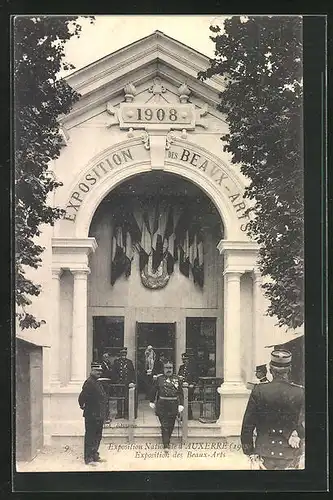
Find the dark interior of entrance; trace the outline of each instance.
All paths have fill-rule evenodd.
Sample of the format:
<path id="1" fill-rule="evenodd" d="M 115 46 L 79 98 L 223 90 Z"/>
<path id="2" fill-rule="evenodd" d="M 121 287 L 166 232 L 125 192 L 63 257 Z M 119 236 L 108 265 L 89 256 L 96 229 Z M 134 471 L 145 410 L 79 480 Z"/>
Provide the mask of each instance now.
<path id="1" fill-rule="evenodd" d="M 216 318 L 192 317 L 186 317 L 186 350 L 193 353 L 193 358 L 196 364 L 198 377 L 216 377 Z"/>
<path id="2" fill-rule="evenodd" d="M 138 394 L 148 396 L 149 385 L 147 381 L 145 366 L 145 351 L 148 345 L 152 345 L 158 359 L 162 352 L 163 352 L 166 358 L 175 362 L 175 339 L 176 323 L 137 323 L 136 334 L 136 354 L 137 358 L 136 362 L 137 370 L 137 380 Z"/>
<path id="3" fill-rule="evenodd" d="M 93 362 L 101 362 L 104 353 L 108 353 L 112 364 L 118 355 L 120 348 L 124 346 L 124 317 L 108 316 L 93 316 Z"/>

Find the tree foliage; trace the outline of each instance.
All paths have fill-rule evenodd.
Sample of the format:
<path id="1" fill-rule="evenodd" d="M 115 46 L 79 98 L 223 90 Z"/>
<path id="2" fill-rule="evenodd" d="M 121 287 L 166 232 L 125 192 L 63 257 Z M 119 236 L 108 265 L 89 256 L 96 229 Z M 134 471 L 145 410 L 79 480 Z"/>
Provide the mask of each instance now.
<path id="1" fill-rule="evenodd" d="M 260 244 L 259 267 L 263 275 L 270 278 L 263 284 L 264 292 L 270 302 L 267 313 L 278 318 L 278 325 L 296 328 L 303 324 L 304 307 L 303 290 L 303 195 L 302 126 L 302 19 L 295 16 L 251 16 L 245 17 L 235 16 L 224 21 L 224 33 L 217 25 L 209 28 L 215 34 L 210 37 L 215 42 L 215 58 L 211 60 L 208 70 L 199 74 L 199 78 L 205 79 L 217 74 L 224 76 L 225 90 L 221 93 L 219 108 L 226 116 L 230 132 L 221 138 L 224 143 L 224 150 L 232 153 L 232 163 L 240 165 L 241 171 L 250 181 L 244 195 L 254 202 L 248 214 L 252 216 L 247 227 L 248 235 Z"/>
<path id="2" fill-rule="evenodd" d="M 42 322 L 26 311 L 26 307 L 32 303 L 31 298 L 40 294 L 41 288 L 26 276 L 26 266 L 37 269 L 41 265 L 43 248 L 36 243 L 36 237 L 40 236 L 42 224 L 52 224 L 62 216 L 62 210 L 49 204 L 49 194 L 62 184 L 55 179 L 50 168 L 50 162 L 59 156 L 63 141 L 57 120 L 59 116 L 68 113 L 80 96 L 63 80 L 56 77 L 59 71 L 75 68 L 64 61 L 64 45 L 72 36 L 79 36 L 81 29 L 77 16 L 62 17 L 44 16 L 31 17 L 17 16 L 14 21 L 14 55 L 13 68 L 14 102 L 15 186 L 15 266 L 17 315 L 21 328 L 38 328 Z"/>

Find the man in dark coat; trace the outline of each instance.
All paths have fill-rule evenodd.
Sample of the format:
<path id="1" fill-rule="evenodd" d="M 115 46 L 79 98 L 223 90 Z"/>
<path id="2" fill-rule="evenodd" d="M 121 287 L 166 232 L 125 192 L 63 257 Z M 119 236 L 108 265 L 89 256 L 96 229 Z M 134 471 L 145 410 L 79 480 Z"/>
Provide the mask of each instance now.
<path id="1" fill-rule="evenodd" d="M 117 414 L 115 418 L 128 418 L 128 387 L 130 383 L 135 383 L 135 372 L 132 360 L 127 359 L 127 348 L 125 347 L 120 350 L 120 357 L 115 360 L 112 367 L 112 382 L 116 384 L 124 384 L 124 387 L 118 388 L 117 392 L 117 396 L 124 398 L 117 401 Z"/>
<path id="2" fill-rule="evenodd" d="M 184 382 L 188 383 L 188 419 L 191 420 L 193 419 L 193 415 L 192 406 L 191 402 L 193 401 L 195 386 L 197 382 L 198 376 L 196 366 L 194 360 L 190 359 L 189 353 L 183 353 L 182 358 L 183 364 L 179 368 L 178 372 L 178 376 L 181 377 L 182 383 Z"/>
<path id="3" fill-rule="evenodd" d="M 269 382 L 268 378 L 267 377 L 267 369 L 266 365 L 259 365 L 256 367 L 256 371 L 255 374 L 260 383 L 265 383 Z"/>
<path id="4" fill-rule="evenodd" d="M 82 390 L 78 398 L 80 408 L 83 409 L 83 416 L 85 420 L 84 458 L 85 463 L 88 465 L 95 465 L 95 462 L 105 462 L 100 457 L 98 451 L 102 436 L 103 424 L 106 416 L 107 396 L 102 385 L 98 379 L 102 372 L 102 366 L 97 367 L 95 366 L 91 371 L 90 375 L 83 385 Z"/>
<path id="5" fill-rule="evenodd" d="M 177 414 L 182 412 L 184 408 L 183 403 L 183 392 L 180 378 L 176 375 L 173 374 L 173 362 L 165 360 L 164 365 L 164 375 L 157 375 L 152 390 L 150 400 L 150 407 L 154 410 L 160 421 L 163 445 L 165 450 L 169 448 L 171 435 L 173 431 Z"/>
<path id="6" fill-rule="evenodd" d="M 260 469 L 279 470 L 297 468 L 302 452 L 304 436 L 304 388 L 289 382 L 288 377 L 291 365 L 291 352 L 284 350 L 276 350 L 271 353 L 270 371 L 274 379 L 269 383 L 256 384 L 251 393 L 244 416 L 241 433 L 241 441 L 243 452 L 253 460 L 259 459 Z M 254 433 L 256 429 L 256 439 L 254 444 Z"/>

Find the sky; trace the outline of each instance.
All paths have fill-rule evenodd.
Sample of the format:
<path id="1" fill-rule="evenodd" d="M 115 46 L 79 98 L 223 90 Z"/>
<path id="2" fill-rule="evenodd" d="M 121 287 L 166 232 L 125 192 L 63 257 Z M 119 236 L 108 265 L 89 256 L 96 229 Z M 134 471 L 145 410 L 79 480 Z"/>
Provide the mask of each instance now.
<path id="1" fill-rule="evenodd" d="M 115 15 L 95 16 L 95 21 L 92 25 L 88 19 L 80 18 L 80 23 L 82 27 L 80 38 L 74 37 L 67 42 L 65 50 L 66 61 L 74 64 L 77 70 L 125 46 L 158 30 L 210 57 L 214 56 L 214 44 L 209 38 L 211 34 L 209 28 L 210 24 L 222 26 L 225 17 L 212 15 L 200 16 L 191 16 L 187 15 L 179 16 L 169 15 L 159 16 L 135 15 L 131 16 Z M 68 75 L 74 71 L 62 72 L 61 76 Z"/>

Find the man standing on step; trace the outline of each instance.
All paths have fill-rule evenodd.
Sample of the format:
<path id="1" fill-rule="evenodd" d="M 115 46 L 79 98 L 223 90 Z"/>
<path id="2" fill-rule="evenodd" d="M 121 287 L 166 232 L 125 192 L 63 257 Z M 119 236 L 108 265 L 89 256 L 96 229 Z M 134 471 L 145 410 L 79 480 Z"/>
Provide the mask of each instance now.
<path id="1" fill-rule="evenodd" d="M 184 408 L 183 403 L 183 393 L 181 380 L 178 376 L 173 374 L 173 362 L 166 360 L 164 362 L 164 375 L 158 375 L 153 386 L 150 399 L 150 407 L 155 410 L 155 412 L 159 419 L 161 427 L 162 439 L 164 449 L 168 449 L 170 445 L 170 440 L 174 427 L 177 414 L 182 412 Z"/>
<path id="2" fill-rule="evenodd" d="M 291 368 L 291 353 L 286 350 L 274 350 L 271 354 L 270 369 L 273 379 L 270 383 L 260 383 L 255 385 L 250 396 L 244 416 L 241 433 L 241 442 L 244 454 L 248 455 L 253 463 L 258 462 L 261 469 L 275 470 L 294 469 L 298 468 L 303 449 L 304 429 L 304 388 L 292 383 L 288 379 Z M 254 430 L 256 430 L 256 437 L 254 445 Z"/>
<path id="3" fill-rule="evenodd" d="M 117 414 L 115 418 L 124 418 L 128 419 L 128 407 L 129 403 L 128 398 L 128 387 L 130 383 L 135 383 L 135 372 L 132 360 L 127 359 L 127 347 L 123 347 L 120 351 L 120 357 L 115 360 L 112 367 L 112 382 L 116 384 L 124 384 L 124 388 L 120 387 L 117 391 L 117 396 L 124 398 L 117 401 Z"/>
<path id="4" fill-rule="evenodd" d="M 85 464 L 95 466 L 95 462 L 105 462 L 105 460 L 101 459 L 98 452 L 99 447 L 102 436 L 103 425 L 106 415 L 107 399 L 107 395 L 98 379 L 102 373 L 102 365 L 97 365 L 92 368 L 90 375 L 83 385 L 82 390 L 78 398 L 80 408 L 83 409 L 83 416 L 85 420 L 84 457 Z"/>

